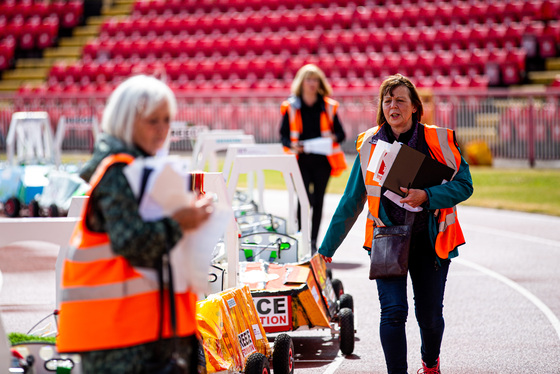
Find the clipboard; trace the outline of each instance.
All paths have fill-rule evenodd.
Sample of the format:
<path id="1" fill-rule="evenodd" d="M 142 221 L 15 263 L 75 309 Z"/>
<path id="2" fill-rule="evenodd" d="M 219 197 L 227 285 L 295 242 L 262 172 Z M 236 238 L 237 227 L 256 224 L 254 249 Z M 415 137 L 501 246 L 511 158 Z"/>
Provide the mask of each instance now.
<path id="1" fill-rule="evenodd" d="M 400 187 L 406 187 L 416 189 L 423 189 L 444 183 L 451 180 L 455 170 L 452 168 L 435 160 L 419 151 L 403 144 L 400 149 L 384 181 L 383 186 L 389 190 L 405 198 L 405 193 L 400 190 Z"/>

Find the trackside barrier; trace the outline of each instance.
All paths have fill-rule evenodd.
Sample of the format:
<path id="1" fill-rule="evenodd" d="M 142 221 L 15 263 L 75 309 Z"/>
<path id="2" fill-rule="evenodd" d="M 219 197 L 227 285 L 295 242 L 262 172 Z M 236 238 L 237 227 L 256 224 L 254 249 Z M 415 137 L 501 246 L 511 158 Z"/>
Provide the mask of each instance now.
<path id="1" fill-rule="evenodd" d="M 288 196 L 288 212 L 287 229 L 288 233 L 293 234 L 297 233 L 297 207 L 298 199 L 301 206 L 301 233 L 302 237 L 299 243 L 301 249 L 299 252 L 300 261 L 309 258 L 311 252 L 310 243 L 310 204 L 297 161 L 295 155 L 289 155 L 237 155 L 234 160 L 230 178 L 227 185 L 229 198 L 232 200 L 241 174 L 246 174 L 252 172 L 261 172 L 265 170 L 272 170 L 281 172 L 286 185 Z"/>
<path id="2" fill-rule="evenodd" d="M 226 181 L 229 179 L 231 168 L 237 155 L 279 155 L 284 154 L 283 148 L 280 143 L 275 143 L 271 144 L 232 144 L 228 145 L 222 172 Z M 264 176 L 262 170 L 258 170 L 256 175 L 258 194 L 258 205 L 261 211 L 265 211 L 264 204 Z M 254 179 L 251 173 L 249 173 L 247 178 L 249 195 L 253 196 L 253 189 Z"/>
<path id="3" fill-rule="evenodd" d="M 483 140 L 488 144 L 495 159 L 528 160 L 531 164 L 539 160 L 560 160 L 560 89 L 548 87 L 542 90 L 534 89 L 419 89 L 424 106 L 423 122 L 457 130 L 458 141 L 463 144 L 473 140 Z M 257 143 L 278 143 L 281 118 L 279 107 L 289 92 L 275 91 L 268 92 L 224 92 L 210 96 L 197 92 L 177 94 L 178 104 L 177 120 L 196 126 L 205 126 L 212 130 L 226 130 L 239 129 L 246 134 L 253 135 Z M 49 113 L 54 128 L 61 115 L 83 113 L 84 118 L 95 115 L 99 118 L 105 104 L 106 94 L 75 94 L 53 93 L 46 97 L 36 94 L 28 95 L 0 94 L 0 99 L 4 104 L 0 109 L 0 149 L 5 149 L 8 127 L 12 113 L 20 111 L 45 111 Z M 354 141 L 358 134 L 375 124 L 378 89 L 373 88 L 365 90 L 335 90 L 334 98 L 340 102 L 339 115 L 347 136 L 347 141 L 342 143 L 343 152 L 355 155 Z M 173 144 L 173 151 L 192 151 L 192 144 L 186 141 Z"/>
<path id="4" fill-rule="evenodd" d="M 217 160 L 217 152 L 222 151 L 226 151 L 229 144 L 254 144 L 255 140 L 253 135 L 248 135 L 239 130 L 225 131 L 220 130 L 216 131 L 204 132 L 198 135 L 193 152 L 192 158 L 194 167 L 202 171 L 208 161 L 209 165 L 209 171 L 218 171 Z"/>

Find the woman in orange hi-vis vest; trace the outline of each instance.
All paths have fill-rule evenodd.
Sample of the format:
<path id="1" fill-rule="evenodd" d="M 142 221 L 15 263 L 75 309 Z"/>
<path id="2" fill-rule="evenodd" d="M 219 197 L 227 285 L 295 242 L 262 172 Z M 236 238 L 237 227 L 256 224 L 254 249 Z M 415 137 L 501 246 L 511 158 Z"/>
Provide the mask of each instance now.
<path id="1" fill-rule="evenodd" d="M 169 316 L 169 295 L 167 291 L 160 293 L 160 283 L 152 275 L 161 272 L 168 248 L 172 248 L 186 230 L 195 229 L 211 215 L 212 205 L 208 199 L 202 199 L 166 218 L 147 222 L 140 216 L 138 198 L 133 192 L 123 172 L 124 167 L 136 158 L 153 156 L 165 146 L 170 127 L 170 122 L 176 112 L 176 100 L 171 90 L 162 82 L 155 78 L 141 75 L 130 78 L 119 85 L 110 96 L 102 118 L 103 134 L 98 138 L 92 158 L 84 167 L 81 176 L 91 184 L 88 200 L 73 234 L 62 271 L 61 298 L 57 347 L 60 352 L 77 352 L 81 354 L 84 374 L 111 373 L 146 373 L 169 360 L 174 353 L 178 355 L 186 373 L 197 373 L 198 346 L 195 315 L 196 295 L 187 291 L 175 293 L 175 307 L 177 320 L 176 339 L 172 339 Z M 164 318 L 161 318 L 160 295 L 164 295 Z"/>
<path id="2" fill-rule="evenodd" d="M 425 125 L 420 122 L 423 112 L 423 106 L 416 88 L 408 78 L 399 74 L 386 78 L 380 87 L 377 125 L 359 135 L 356 144 L 358 155 L 351 171 L 346 188 L 318 252 L 326 262 L 330 262 L 366 204 L 368 211 L 365 234 L 364 248 L 370 253 L 374 240 L 373 233 L 375 226 L 390 226 L 404 224 L 407 210 L 422 210 L 415 213 L 410 246 L 409 272 L 413 287 L 416 317 L 420 328 L 422 365 L 418 373 L 440 373 L 440 349 L 444 330 L 443 307 L 444 290 L 451 258 L 458 256 L 458 246 L 466 243 L 457 217 L 456 205 L 470 197 L 474 191 L 468 165 L 461 155 L 453 131 L 446 128 Z M 387 190 L 378 183 L 368 165 L 375 148 L 380 141 L 391 143 L 395 141 L 403 143 L 448 166 L 454 170 L 451 180 L 446 183 L 420 189 L 400 187 L 407 196 L 394 202 L 386 194 Z M 407 346 L 405 325 L 408 313 L 407 280 L 406 276 L 376 280 L 381 309 L 380 336 L 389 374 L 407 374 Z"/>
<path id="3" fill-rule="evenodd" d="M 332 95 L 332 89 L 321 69 L 313 64 L 308 64 L 299 69 L 291 87 L 292 96 L 282 103 L 281 108 L 282 120 L 280 132 L 282 143 L 286 152 L 295 153 L 298 157 L 298 163 L 307 192 L 312 210 L 311 241 L 312 252 L 316 252 L 316 245 L 322 214 L 324 196 L 330 176 L 339 176 L 346 168 L 345 156 L 339 145 L 345 138 L 345 133 L 339 119 L 338 112 L 339 103 L 327 96 Z M 332 140 L 332 148 L 329 143 L 326 152 L 322 153 L 320 149 L 307 151 L 303 142 L 318 138 L 327 138 Z M 298 205 L 298 218 L 300 215 L 300 210 Z"/>

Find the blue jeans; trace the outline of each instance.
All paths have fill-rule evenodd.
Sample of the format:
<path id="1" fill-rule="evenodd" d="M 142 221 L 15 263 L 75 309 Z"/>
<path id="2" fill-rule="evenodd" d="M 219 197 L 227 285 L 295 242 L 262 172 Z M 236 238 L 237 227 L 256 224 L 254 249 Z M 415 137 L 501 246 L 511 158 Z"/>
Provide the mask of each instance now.
<path id="1" fill-rule="evenodd" d="M 409 271 L 413 287 L 416 317 L 420 328 L 422 360 L 429 366 L 434 365 L 439 355 L 444 330 L 443 307 L 444 292 L 450 261 L 441 259 L 437 264 L 435 252 L 431 245 L 426 232 L 412 235 L 409 263 Z M 377 285 L 381 309 L 380 332 L 381 341 L 389 374 L 407 374 L 407 347 L 405 325 L 408 314 L 407 287 L 407 276 L 400 278 L 377 280 Z"/>

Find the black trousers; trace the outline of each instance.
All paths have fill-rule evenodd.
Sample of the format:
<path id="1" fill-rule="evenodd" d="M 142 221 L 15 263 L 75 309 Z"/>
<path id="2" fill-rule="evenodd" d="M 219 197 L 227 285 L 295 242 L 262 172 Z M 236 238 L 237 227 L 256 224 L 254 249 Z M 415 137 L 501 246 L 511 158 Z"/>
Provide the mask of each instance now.
<path id="1" fill-rule="evenodd" d="M 324 197 L 331 171 L 331 166 L 326 156 L 314 154 L 300 154 L 298 158 L 298 162 L 312 211 L 311 234 L 311 240 L 315 243 L 317 239 L 322 216 Z M 301 222 L 301 210 L 298 204 L 298 218 Z"/>

